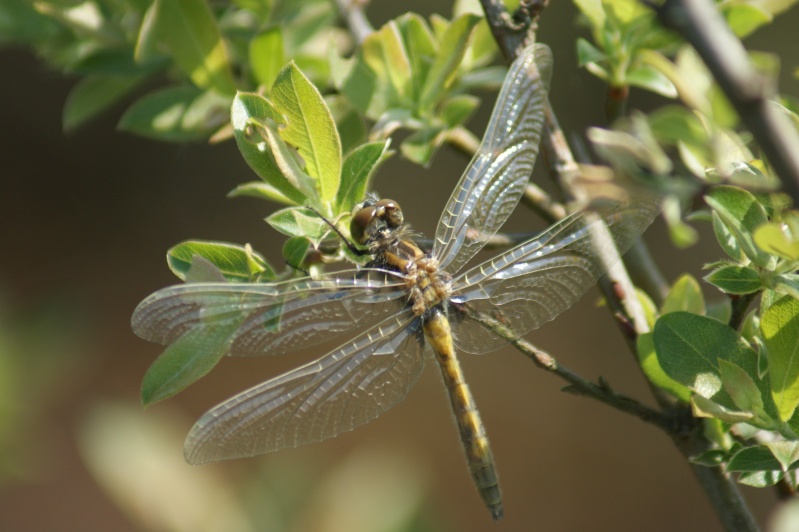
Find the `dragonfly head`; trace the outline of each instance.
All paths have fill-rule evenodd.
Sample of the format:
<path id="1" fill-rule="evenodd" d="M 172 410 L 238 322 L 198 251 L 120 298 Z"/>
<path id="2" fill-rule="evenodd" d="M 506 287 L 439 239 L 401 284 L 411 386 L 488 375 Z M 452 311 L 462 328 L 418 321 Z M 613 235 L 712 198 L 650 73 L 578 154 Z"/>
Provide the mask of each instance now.
<path id="1" fill-rule="evenodd" d="M 400 206 L 396 201 L 388 199 L 379 200 L 369 199 L 355 207 L 352 217 L 350 229 L 352 238 L 360 245 L 368 245 L 369 243 L 386 239 L 403 224 L 403 216 Z"/>

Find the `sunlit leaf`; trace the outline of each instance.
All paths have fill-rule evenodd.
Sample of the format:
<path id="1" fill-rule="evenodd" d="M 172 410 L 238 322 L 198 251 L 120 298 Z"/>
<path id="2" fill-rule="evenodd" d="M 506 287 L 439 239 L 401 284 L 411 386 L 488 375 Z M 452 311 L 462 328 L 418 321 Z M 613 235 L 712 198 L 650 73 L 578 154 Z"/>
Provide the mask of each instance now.
<path id="1" fill-rule="evenodd" d="M 254 271 L 250 263 L 253 259 L 258 265 L 258 273 L 267 272 L 267 277 L 274 277 L 274 272 L 267 262 L 262 256 L 243 246 L 221 242 L 203 241 L 194 240 L 184 242 L 173 247 L 167 252 L 167 261 L 170 268 L 175 275 L 184 281 L 192 265 L 192 260 L 195 255 L 200 256 L 207 260 L 217 268 L 227 281 L 234 282 L 251 282 Z"/>
<path id="2" fill-rule="evenodd" d="M 753 293 L 763 288 L 763 284 L 758 272 L 749 267 L 732 265 L 726 265 L 714 269 L 711 273 L 704 277 L 705 280 L 715 285 L 726 293 L 740 295 Z"/>
<path id="3" fill-rule="evenodd" d="M 691 393 L 689 389 L 678 382 L 671 378 L 664 372 L 659 363 L 656 355 L 652 333 L 646 333 L 638 336 L 637 341 L 637 354 L 641 368 L 649 380 L 655 385 L 673 395 L 682 401 L 688 403 L 690 399 Z"/>
<path id="4" fill-rule="evenodd" d="M 72 131 L 108 109 L 133 91 L 146 79 L 142 76 L 87 76 L 75 85 L 70 92 L 66 100 L 63 111 L 62 120 L 64 131 Z"/>
<path id="5" fill-rule="evenodd" d="M 228 197 L 250 197 L 268 200 L 288 205 L 295 205 L 296 203 L 284 195 L 270 184 L 263 182 L 249 182 L 238 185 L 228 193 Z"/>
<path id="6" fill-rule="evenodd" d="M 290 182 L 281 170 L 277 163 L 264 133 L 256 128 L 255 124 L 270 121 L 282 124 L 283 118 L 266 99 L 259 95 L 247 93 L 238 93 L 234 99 L 231 110 L 231 121 L 239 150 L 246 161 L 258 176 L 284 196 L 296 204 L 303 204 L 306 200 L 306 196 L 295 183 Z M 312 185 L 307 184 L 306 188 Z"/>
<path id="7" fill-rule="evenodd" d="M 384 141 L 365 144 L 355 149 L 345 158 L 342 169 L 341 185 L 337 193 L 336 202 L 339 213 L 344 212 L 363 199 L 367 191 L 371 177 L 386 155 L 389 141 Z"/>
<path id="8" fill-rule="evenodd" d="M 283 256 L 290 267 L 297 268 L 301 268 L 311 243 L 307 237 L 297 236 L 287 240 L 282 249 Z"/>
<path id="9" fill-rule="evenodd" d="M 763 397 L 765 413 L 772 418 L 777 418 L 776 411 L 770 396 L 768 379 L 758 379 L 757 354 L 733 329 L 713 319 L 686 312 L 674 312 L 660 317 L 655 325 L 653 338 L 659 363 L 668 376 L 702 396 L 732 411 L 739 410 L 733 400 L 723 388 L 718 361 L 723 360 L 730 362 L 741 368 L 755 381 Z"/>
<path id="10" fill-rule="evenodd" d="M 267 223 L 278 231 L 288 236 L 295 237 L 295 236 L 304 237 L 316 243 L 317 243 L 331 231 L 331 227 L 319 215 L 304 207 L 289 207 L 278 211 L 266 218 Z"/>
<path id="11" fill-rule="evenodd" d="M 249 61 L 255 77 L 259 84 L 265 87 L 271 87 L 280 71 L 285 66 L 284 49 L 282 35 L 282 29 L 279 27 L 274 27 L 264 31 L 257 35 L 250 41 L 249 50 Z"/>
<path id="12" fill-rule="evenodd" d="M 209 372 L 226 353 L 230 340 L 239 324 L 234 319 L 222 325 L 215 323 L 206 323 L 202 326 L 191 329 L 168 347 L 147 370 L 141 385 L 141 402 L 146 405 L 165 399 L 181 391 Z"/>
<path id="13" fill-rule="evenodd" d="M 780 224 L 775 222 L 769 222 L 758 227 L 755 231 L 753 236 L 755 244 L 761 249 L 766 252 L 790 260 L 799 260 L 799 241 L 792 237 L 786 234 L 785 228 Z"/>
<path id="14" fill-rule="evenodd" d="M 481 18 L 471 14 L 466 14 L 453 21 L 449 26 L 439 44 L 439 51 L 429 71 L 422 90 L 419 103 L 419 109 L 429 109 L 441 96 L 442 91 L 448 89 L 454 78 L 458 68 L 470 41 L 474 28 Z"/>
<path id="15" fill-rule="evenodd" d="M 320 93 L 295 65 L 290 64 L 280 72 L 272 88 L 271 96 L 276 109 L 287 117 L 286 127 L 280 131 L 281 138 L 296 148 L 306 165 L 307 173 L 317 179 L 317 188 L 323 201 L 328 202 L 334 198 L 339 186 L 341 167 L 341 142 L 332 117 Z"/>
<path id="16" fill-rule="evenodd" d="M 701 315 L 705 314 L 705 304 L 701 288 L 695 278 L 689 274 L 684 274 L 673 284 L 671 289 L 665 299 L 661 309 L 661 314 L 666 314 L 678 311 L 685 311 Z"/>
<path id="17" fill-rule="evenodd" d="M 789 296 L 780 299 L 770 306 L 763 312 L 760 323 L 764 341 L 768 351 L 768 356 L 771 391 L 779 413 L 780 419 L 784 421 L 790 419 L 799 403 L 799 301 Z"/>
<path id="18" fill-rule="evenodd" d="M 168 87 L 146 95 L 135 102 L 125 112 L 119 122 L 120 129 L 158 140 L 183 142 L 208 138 L 213 133 L 227 120 L 231 102 L 231 98 L 212 91 L 203 91 L 193 86 Z"/>
<path id="19" fill-rule="evenodd" d="M 205 0 L 156 0 L 154 10 L 153 30 L 159 42 L 168 50 L 176 65 L 200 88 L 212 88 L 224 94 L 233 95 L 236 91 L 225 46 L 215 18 Z"/>
<path id="20" fill-rule="evenodd" d="M 763 267 L 773 267 L 773 257 L 756 247 L 752 238 L 752 234 L 757 227 L 768 221 L 767 214 L 762 206 L 752 194 L 739 188 L 728 186 L 719 186 L 710 191 L 704 198 L 718 216 L 720 220 L 735 238 L 738 244 L 749 259 L 757 265 Z"/>

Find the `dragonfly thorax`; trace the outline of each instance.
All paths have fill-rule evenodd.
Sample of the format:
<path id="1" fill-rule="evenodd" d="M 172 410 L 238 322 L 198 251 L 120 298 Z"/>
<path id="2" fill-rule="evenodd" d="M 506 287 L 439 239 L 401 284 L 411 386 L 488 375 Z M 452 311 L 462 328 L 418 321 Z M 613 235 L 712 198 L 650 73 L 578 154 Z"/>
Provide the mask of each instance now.
<path id="1" fill-rule="evenodd" d="M 389 199 L 367 199 L 354 210 L 351 223 L 351 235 L 359 244 L 367 246 L 374 258 L 365 267 L 395 272 L 403 276 L 408 294 L 408 303 L 418 317 L 429 313 L 432 309 L 451 295 L 450 276 L 439 269 L 438 261 L 423 251 L 411 240 L 408 228 L 403 222 L 402 212 L 397 202 Z"/>

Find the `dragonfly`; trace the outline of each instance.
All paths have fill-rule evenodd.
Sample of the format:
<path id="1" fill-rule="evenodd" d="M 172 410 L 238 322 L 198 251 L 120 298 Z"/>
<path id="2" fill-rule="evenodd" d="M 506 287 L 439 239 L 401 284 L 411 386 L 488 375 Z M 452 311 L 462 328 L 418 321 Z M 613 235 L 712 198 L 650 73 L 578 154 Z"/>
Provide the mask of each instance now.
<path id="1" fill-rule="evenodd" d="M 482 499 L 495 520 L 503 516 L 501 493 L 488 438 L 457 356 L 458 351 L 481 355 L 508 344 L 478 317 L 483 315 L 499 322 L 520 336 L 544 324 L 576 302 L 607 268 L 600 257 L 604 245 L 626 250 L 650 223 L 658 209 L 650 202 L 626 202 L 600 215 L 585 210 L 565 218 L 537 236 L 474 267 L 463 269 L 496 233 L 518 203 L 532 171 L 542 133 L 552 62 L 551 52 L 544 44 L 535 44 L 524 51 L 510 67 L 479 148 L 453 192 L 441 216 L 429 254 L 414 242 L 397 201 L 369 199 L 352 214 L 351 237 L 373 257 L 365 267 L 273 283 L 192 283 L 164 288 L 143 300 L 132 315 L 132 329 L 143 338 L 166 345 L 181 342 L 197 350 L 243 356 L 279 355 L 346 335 L 353 337 L 322 357 L 248 389 L 212 408 L 195 423 L 185 442 L 185 459 L 194 464 L 251 456 L 329 439 L 373 420 L 406 397 L 420 376 L 427 352 L 432 352 L 441 370 L 472 477 Z M 604 242 L 592 236 L 600 226 L 606 229 Z"/>

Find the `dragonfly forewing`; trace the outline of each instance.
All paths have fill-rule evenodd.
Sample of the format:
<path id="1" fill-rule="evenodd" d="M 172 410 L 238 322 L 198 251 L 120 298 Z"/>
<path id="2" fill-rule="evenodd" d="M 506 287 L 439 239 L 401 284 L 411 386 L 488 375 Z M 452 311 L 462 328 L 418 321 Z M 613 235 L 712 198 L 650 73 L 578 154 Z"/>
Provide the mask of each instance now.
<path id="1" fill-rule="evenodd" d="M 404 307 L 407 297 L 404 282 L 394 274 L 377 271 L 352 271 L 315 279 L 302 279 L 272 284 L 223 283 L 179 285 L 162 289 L 144 300 L 133 313 L 132 326 L 136 334 L 146 339 L 166 345 L 174 344 L 190 333 L 199 344 L 203 335 L 208 334 L 210 345 L 225 346 L 226 355 L 257 356 L 282 354 L 302 347 L 309 347 L 350 331 L 366 328 Z M 223 344 L 219 336 L 221 330 L 227 330 L 229 335 Z"/>
<path id="2" fill-rule="evenodd" d="M 420 320 L 407 311 L 399 316 L 388 319 L 320 359 L 258 385 L 231 398 L 210 410 L 195 424 L 186 440 L 185 457 L 189 463 L 196 464 L 255 455 L 324 440 L 353 429 L 372 420 L 406 397 L 423 369 L 423 347 Z"/>
<path id="3" fill-rule="evenodd" d="M 617 258 L 629 249 L 658 213 L 661 207 L 656 199 L 647 197 L 631 201 L 599 216 L 592 211 L 575 213 L 552 226 L 541 235 L 461 274 L 453 280 L 453 303 L 468 305 L 472 312 L 480 312 L 508 326 L 517 336 L 521 336 L 551 320 L 577 302 L 583 295 L 611 265 L 605 260 L 608 255 Z M 467 352 L 480 354 L 502 347 L 506 343 L 485 327 L 470 323 L 459 325 L 456 330 L 456 345 Z M 596 237 L 606 231 L 609 238 Z"/>
<path id="4" fill-rule="evenodd" d="M 541 44 L 535 44 L 525 50 L 511 66 L 499 96 L 480 147 L 455 189 L 444 210 L 438 225 L 432 254 L 438 261 L 442 269 L 452 273 L 456 272 L 483 247 L 488 238 L 494 235 L 516 206 L 529 179 L 537 156 L 543 127 L 544 111 L 552 68 L 552 57 L 549 48 Z"/>

